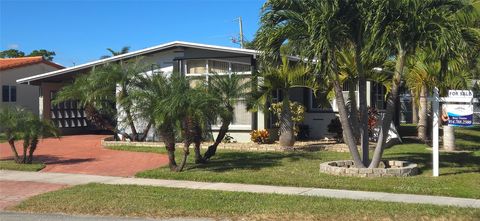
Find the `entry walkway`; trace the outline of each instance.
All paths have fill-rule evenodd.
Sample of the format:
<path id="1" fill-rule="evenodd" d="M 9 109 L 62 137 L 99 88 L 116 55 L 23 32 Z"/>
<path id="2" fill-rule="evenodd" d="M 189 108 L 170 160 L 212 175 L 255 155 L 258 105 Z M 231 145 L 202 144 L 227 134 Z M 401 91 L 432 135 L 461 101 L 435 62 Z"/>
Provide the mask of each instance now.
<path id="1" fill-rule="evenodd" d="M 120 185 L 140 185 L 166 187 L 195 189 L 204 190 L 213 190 L 258 193 L 269 193 L 308 196 L 337 198 L 359 200 L 372 200 L 390 202 L 413 203 L 463 207 L 480 208 L 480 200 L 474 199 L 448 197 L 405 194 L 400 194 L 377 192 L 342 190 L 314 188 L 292 187 L 244 184 L 232 183 L 223 183 L 201 182 L 173 180 L 134 178 L 107 176 L 76 174 L 37 172 L 27 172 L 0 170 L 0 181 L 27 181 L 68 185 L 77 185 L 91 183 L 113 184 Z"/>

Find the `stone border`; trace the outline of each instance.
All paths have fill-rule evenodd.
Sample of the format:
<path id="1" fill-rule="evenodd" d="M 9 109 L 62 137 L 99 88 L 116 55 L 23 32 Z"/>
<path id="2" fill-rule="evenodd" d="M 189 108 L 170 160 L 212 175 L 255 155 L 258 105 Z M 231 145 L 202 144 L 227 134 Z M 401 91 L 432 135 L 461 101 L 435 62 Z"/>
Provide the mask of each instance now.
<path id="1" fill-rule="evenodd" d="M 288 149 L 283 148 L 278 145 L 278 143 L 268 144 L 257 144 L 252 142 L 246 143 L 221 143 L 218 147 L 218 149 L 225 150 L 252 151 L 257 152 L 261 152 L 302 151 L 323 151 L 346 152 L 350 151 L 346 145 L 342 143 L 336 143 L 331 141 L 319 140 L 314 141 L 296 141 L 294 148 Z M 107 137 L 101 141 L 101 145 L 105 147 L 124 146 L 152 147 L 164 147 L 164 144 L 161 142 L 143 142 L 121 141 L 116 141 L 111 137 Z M 213 143 L 209 142 L 210 143 L 202 143 L 201 148 L 206 149 Z M 182 146 L 182 143 L 177 145 Z"/>
<path id="2" fill-rule="evenodd" d="M 380 166 L 380 168 L 357 168 L 353 167 L 354 163 L 352 160 L 341 160 L 337 161 L 324 162 L 320 164 L 320 172 L 329 174 L 334 175 L 342 176 L 365 177 L 400 177 L 413 176 L 419 174 L 418 165 L 407 161 L 383 161 Z"/>

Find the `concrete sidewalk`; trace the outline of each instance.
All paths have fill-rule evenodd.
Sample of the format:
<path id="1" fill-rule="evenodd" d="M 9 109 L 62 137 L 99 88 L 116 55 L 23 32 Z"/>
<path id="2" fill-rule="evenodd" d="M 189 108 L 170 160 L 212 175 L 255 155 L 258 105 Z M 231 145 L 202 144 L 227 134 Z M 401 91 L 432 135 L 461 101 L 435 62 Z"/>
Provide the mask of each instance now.
<path id="1" fill-rule="evenodd" d="M 407 194 L 400 194 L 377 192 L 358 191 L 315 188 L 291 187 L 232 183 L 219 183 L 156 179 L 132 178 L 105 176 L 76 174 L 58 173 L 36 172 L 28 172 L 0 170 L 0 181 L 4 180 L 15 181 L 28 181 L 48 183 L 72 185 L 77 185 L 91 183 L 113 184 L 120 185 L 140 185 L 179 188 L 241 192 L 262 193 L 269 193 L 308 196 L 337 198 L 359 200 L 371 200 L 389 202 L 428 204 L 444 206 L 454 206 L 461 207 L 480 208 L 480 200 L 476 199 L 421 195 Z"/>

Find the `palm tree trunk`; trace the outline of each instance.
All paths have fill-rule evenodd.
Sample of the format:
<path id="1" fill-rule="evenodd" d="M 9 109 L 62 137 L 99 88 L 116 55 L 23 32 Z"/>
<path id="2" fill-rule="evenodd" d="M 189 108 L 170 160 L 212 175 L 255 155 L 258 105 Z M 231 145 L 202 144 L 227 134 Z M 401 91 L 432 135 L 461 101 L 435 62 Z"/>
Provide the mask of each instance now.
<path id="1" fill-rule="evenodd" d="M 27 154 L 28 148 L 30 144 L 30 139 L 27 137 L 28 138 L 24 138 L 23 141 L 23 155 L 21 163 L 27 163 Z"/>
<path id="2" fill-rule="evenodd" d="M 177 168 L 177 164 L 175 158 L 175 136 L 172 127 L 166 123 L 159 128 L 160 135 L 165 145 L 168 153 L 169 165 L 170 170 L 175 172 Z"/>
<path id="3" fill-rule="evenodd" d="M 195 164 L 198 164 L 205 163 L 205 161 L 201 153 L 202 132 L 202 130 L 199 124 L 196 122 L 194 126 L 194 132 L 195 130 L 194 139 L 194 148 L 195 160 Z"/>
<path id="4" fill-rule="evenodd" d="M 32 164 L 33 160 L 33 154 L 37 147 L 38 141 L 38 137 L 33 137 L 30 145 L 29 153 L 27 162 L 28 164 Z"/>
<path id="5" fill-rule="evenodd" d="M 139 141 L 145 141 L 148 135 L 148 131 L 149 132 L 152 125 L 152 121 L 149 121 L 149 122 L 144 130 L 142 134 L 143 134 L 141 138 L 140 137 Z"/>
<path id="6" fill-rule="evenodd" d="M 186 164 L 189 153 L 189 147 L 191 143 L 187 141 L 187 142 L 184 143 L 184 147 L 183 149 L 184 155 L 182 160 L 179 166 L 176 168 L 176 172 L 182 172 Z"/>
<path id="7" fill-rule="evenodd" d="M 419 116 L 419 120 L 417 128 L 417 137 L 424 142 L 426 142 L 427 138 L 427 104 L 428 106 L 427 99 L 427 95 L 426 86 L 422 84 L 420 95 L 420 99 Z"/>
<path id="8" fill-rule="evenodd" d="M 282 103 L 282 110 L 280 115 L 280 119 L 279 132 L 280 130 L 279 142 L 281 147 L 293 147 L 293 146 L 295 142 L 294 131 L 294 126 L 292 120 L 292 115 L 290 107 L 290 101 L 289 97 L 288 90 L 284 90 L 284 97 Z"/>
<path id="9" fill-rule="evenodd" d="M 412 94 L 411 100 L 412 110 L 412 124 L 418 124 L 418 112 L 417 101 L 415 97 L 412 95 L 414 94 L 412 91 L 411 95 Z"/>
<path id="10" fill-rule="evenodd" d="M 208 147 L 208 148 L 204 155 L 204 159 L 205 161 L 210 159 L 210 158 L 216 154 L 216 151 L 218 146 L 222 141 L 226 135 L 228 131 L 231 120 L 232 119 L 222 119 L 222 124 L 220 128 L 219 132 L 214 143 Z"/>
<path id="11" fill-rule="evenodd" d="M 369 159 L 369 137 L 368 118 L 367 95 L 366 90 L 367 90 L 365 73 L 361 56 L 362 44 L 360 40 L 356 43 L 355 52 L 355 59 L 356 67 L 358 75 L 359 93 L 359 101 L 360 123 L 360 138 L 361 142 L 360 143 L 362 151 L 362 161 L 364 165 L 368 165 L 370 160 Z M 353 128 L 358 128 L 357 126 Z"/>
<path id="12" fill-rule="evenodd" d="M 401 76 L 403 72 L 405 64 L 406 58 L 406 52 L 400 49 L 397 56 L 397 59 L 394 76 L 392 78 L 392 86 L 390 94 L 388 97 L 387 102 L 386 112 L 382 120 L 382 126 L 379 133 L 378 139 L 369 168 L 377 168 L 382 158 L 384 148 L 392 120 L 395 108 L 396 101 L 398 96 L 399 87 L 401 82 Z"/>
<path id="13" fill-rule="evenodd" d="M 445 150 L 452 151 L 456 150 L 455 143 L 455 136 L 454 131 L 455 131 L 453 126 L 449 126 L 445 125 L 444 127 L 443 125 L 443 147 Z"/>
<path id="14" fill-rule="evenodd" d="M 346 104 L 345 106 L 345 101 L 343 95 L 343 91 L 338 80 L 338 75 L 333 82 L 336 102 L 338 107 L 339 117 L 342 127 L 344 135 L 344 140 L 348 147 L 352 156 L 356 168 L 363 168 L 365 167 L 362 162 L 356 143 L 355 137 L 354 137 L 352 128 L 348 118 Z"/>
<path id="15" fill-rule="evenodd" d="M 14 139 L 8 139 L 8 142 L 11 148 L 13 154 L 14 160 L 17 163 L 21 162 L 19 160 L 19 156 L 15 146 Z"/>
<path id="16" fill-rule="evenodd" d="M 128 123 L 131 130 L 132 135 L 131 136 L 132 141 L 139 141 L 139 138 L 138 133 L 136 129 L 134 121 L 130 109 L 129 111 L 128 108 L 125 111 Z"/>
<path id="17" fill-rule="evenodd" d="M 349 82 L 349 101 L 350 105 L 349 110 L 350 108 L 349 115 L 350 120 L 352 127 L 353 128 L 359 128 L 359 121 L 358 116 L 359 118 L 358 112 L 356 98 L 356 93 L 355 95 L 357 80 L 353 80 Z M 359 130 L 354 130 L 353 132 L 357 143 L 360 138 L 360 132 Z"/>

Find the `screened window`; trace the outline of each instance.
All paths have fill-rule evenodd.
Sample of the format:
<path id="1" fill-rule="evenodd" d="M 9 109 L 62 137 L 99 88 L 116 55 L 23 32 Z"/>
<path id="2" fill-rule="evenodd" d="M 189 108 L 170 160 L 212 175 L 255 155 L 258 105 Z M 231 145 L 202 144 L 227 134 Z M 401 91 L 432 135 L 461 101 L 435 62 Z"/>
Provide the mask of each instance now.
<path id="1" fill-rule="evenodd" d="M 234 112 L 234 116 L 233 120 L 232 125 L 251 125 L 252 121 L 252 114 L 246 110 L 246 102 L 244 101 L 238 101 L 235 106 Z"/>
<path id="2" fill-rule="evenodd" d="M 206 73 L 206 60 L 188 60 L 187 63 L 187 74 L 192 74 L 199 73 L 197 74 L 203 73 L 201 74 Z"/>
<path id="3" fill-rule="evenodd" d="M 2 102 L 16 102 L 17 98 L 17 93 L 16 86 L 3 85 L 2 88 Z"/>

